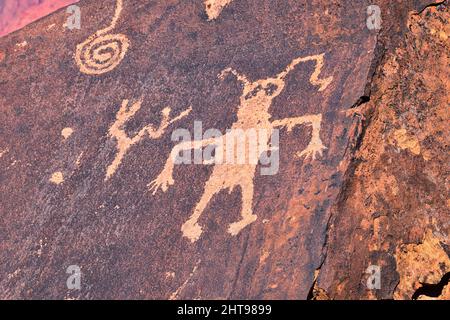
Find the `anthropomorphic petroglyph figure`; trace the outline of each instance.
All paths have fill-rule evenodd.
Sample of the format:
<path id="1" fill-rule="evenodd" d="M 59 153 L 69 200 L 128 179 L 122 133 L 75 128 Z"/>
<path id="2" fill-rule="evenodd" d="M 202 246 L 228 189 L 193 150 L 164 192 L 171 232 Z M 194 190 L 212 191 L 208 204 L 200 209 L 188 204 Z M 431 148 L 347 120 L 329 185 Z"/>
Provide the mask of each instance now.
<path id="1" fill-rule="evenodd" d="M 303 116 L 270 121 L 271 115 L 269 111 L 274 98 L 280 95 L 285 87 L 286 76 L 300 63 L 311 61 L 315 62 L 315 68 L 310 78 L 310 83 L 319 87 L 319 91 L 325 90 L 332 81 L 333 77 L 323 79 L 319 78 L 324 62 L 324 54 L 295 58 L 286 69 L 274 77 L 251 82 L 247 77 L 229 68 L 222 71 L 219 78 L 223 79 L 228 74 L 232 74 L 244 85 L 237 114 L 237 121 L 232 125 L 232 129 L 265 129 L 271 132 L 276 128 L 286 127 L 289 132 L 297 125 L 309 124 L 312 128 L 312 137 L 310 143 L 304 151 L 297 153 L 299 157 L 303 156 L 315 159 L 316 155 L 322 155 L 322 151 L 326 149 L 321 140 L 320 135 L 321 122 L 322 118 L 321 114 Z M 206 183 L 202 197 L 198 202 L 191 217 L 182 226 L 182 234 L 193 242 L 199 239 L 203 228 L 197 223 L 201 215 L 214 195 L 227 188 L 231 194 L 235 187 L 240 186 L 242 199 L 241 220 L 230 225 L 228 232 L 235 236 L 244 228 L 256 220 L 257 216 L 253 214 L 252 206 L 254 191 L 253 179 L 255 175 L 257 164 L 227 164 L 215 164 L 212 174 Z M 206 139 L 180 143 L 173 148 L 163 170 L 157 178 L 149 184 L 150 190 L 155 194 L 160 187 L 165 193 L 169 186 L 174 184 L 173 176 L 174 160 L 182 150 L 199 149 L 211 145 L 215 145 L 216 153 L 226 154 L 225 143 L 228 133 L 222 139 Z M 269 142 L 270 134 L 266 140 L 260 138 L 258 142 L 259 146 L 258 150 L 270 150 Z"/>
<path id="2" fill-rule="evenodd" d="M 115 27 L 120 16 L 123 6 L 123 0 L 117 0 L 117 3 L 115 11 L 111 24 L 107 27 L 96 32 L 83 42 L 77 45 L 75 56 L 76 62 L 81 72 L 91 75 L 99 75 L 110 71 L 117 67 L 123 59 L 129 47 L 129 41 L 126 35 L 120 34 L 109 34 Z"/>
<path id="3" fill-rule="evenodd" d="M 181 119 L 189 114 L 191 110 L 190 107 L 178 115 L 177 117 L 170 119 L 171 108 L 167 107 L 162 110 L 162 119 L 159 127 L 155 129 L 152 125 L 148 125 L 144 127 L 133 137 L 129 137 L 125 131 L 124 126 L 128 120 L 134 116 L 138 110 L 140 110 L 142 104 L 142 100 L 137 101 L 129 107 L 129 100 L 123 100 L 122 105 L 116 115 L 116 120 L 109 130 L 109 135 L 117 140 L 117 153 L 112 163 L 108 167 L 106 172 L 105 181 L 112 177 L 116 171 L 130 147 L 142 140 L 146 134 L 152 139 L 157 139 L 162 136 L 170 124 Z"/>
<path id="4" fill-rule="evenodd" d="M 217 19 L 224 8 L 227 5 L 233 1 L 234 0 L 205 0 L 205 5 L 206 11 L 208 18 L 208 20 L 212 20 Z"/>

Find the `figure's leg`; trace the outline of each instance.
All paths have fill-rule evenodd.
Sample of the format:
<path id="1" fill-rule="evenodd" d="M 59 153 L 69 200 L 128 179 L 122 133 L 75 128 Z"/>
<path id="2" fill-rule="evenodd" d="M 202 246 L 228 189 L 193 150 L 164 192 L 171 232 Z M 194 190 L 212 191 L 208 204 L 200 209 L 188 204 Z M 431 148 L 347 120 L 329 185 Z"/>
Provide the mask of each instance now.
<path id="1" fill-rule="evenodd" d="M 118 151 L 116 156 L 111 164 L 108 166 L 105 177 L 105 181 L 109 180 L 114 174 L 121 163 L 125 155 L 128 150 L 128 148 L 124 148 L 124 149 Z"/>
<path id="2" fill-rule="evenodd" d="M 231 235 L 235 236 L 243 229 L 248 225 L 257 220 L 257 216 L 253 214 L 252 206 L 253 206 L 254 185 L 253 184 L 253 175 L 252 178 L 245 179 L 242 184 L 240 184 L 241 188 L 242 200 L 242 209 L 241 213 L 242 219 L 229 225 L 228 231 Z"/>
<path id="3" fill-rule="evenodd" d="M 203 212 L 207 206 L 212 197 L 219 191 L 221 187 L 219 187 L 214 183 L 214 179 L 211 177 L 206 184 L 204 191 L 201 198 L 197 204 L 192 215 L 190 217 L 183 225 L 181 229 L 183 236 L 189 238 L 191 242 L 197 241 L 200 237 L 202 233 L 202 227 L 198 224 L 198 220 Z"/>

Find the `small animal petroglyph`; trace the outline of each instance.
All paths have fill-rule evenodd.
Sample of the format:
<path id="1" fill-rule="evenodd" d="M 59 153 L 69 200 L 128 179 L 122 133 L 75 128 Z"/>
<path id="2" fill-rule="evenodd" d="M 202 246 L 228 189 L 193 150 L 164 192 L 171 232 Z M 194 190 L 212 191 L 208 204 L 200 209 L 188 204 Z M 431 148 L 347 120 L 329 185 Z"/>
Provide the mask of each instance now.
<path id="1" fill-rule="evenodd" d="M 115 11 L 111 24 L 107 27 L 96 32 L 83 42 L 77 45 L 75 56 L 76 62 L 81 72 L 91 75 L 99 75 L 110 71 L 117 67 L 123 59 L 129 47 L 129 40 L 124 34 L 109 34 L 115 27 L 120 16 L 123 6 L 123 0 L 117 0 L 117 3 Z"/>
<path id="2" fill-rule="evenodd" d="M 224 8 L 227 5 L 233 1 L 234 0 L 205 0 L 205 7 L 208 18 L 208 20 L 212 20 L 217 19 Z"/>
<path id="3" fill-rule="evenodd" d="M 143 102 L 142 99 L 133 104 L 128 109 L 129 100 L 123 100 L 122 105 L 116 115 L 116 120 L 109 130 L 109 135 L 117 140 L 117 153 L 112 163 L 108 167 L 106 173 L 105 181 L 109 179 L 116 171 L 130 147 L 142 140 L 146 134 L 152 139 L 158 139 L 163 135 L 169 125 L 187 116 L 192 111 L 191 107 L 179 114 L 176 118 L 170 119 L 171 107 L 166 107 L 161 111 L 162 119 L 159 127 L 155 129 L 152 125 L 148 125 L 142 128 L 135 136 L 130 138 L 125 131 L 123 127 L 130 118 L 132 118 L 141 107 Z"/>
<path id="4" fill-rule="evenodd" d="M 321 141 L 320 134 L 322 114 L 308 115 L 272 121 L 269 111 L 274 98 L 278 96 L 283 92 L 287 75 L 300 63 L 311 61 L 315 62 L 315 68 L 310 78 L 310 83 L 319 87 L 318 92 L 326 89 L 332 81 L 333 77 L 323 79 L 319 78 L 324 62 L 324 54 L 296 58 L 288 65 L 286 69 L 273 78 L 261 79 L 252 82 L 245 76 L 230 68 L 223 70 L 219 76 L 222 80 L 227 74 L 232 74 L 244 85 L 237 114 L 237 121 L 232 125 L 232 129 L 241 129 L 245 130 L 251 128 L 266 129 L 271 133 L 275 127 L 285 127 L 290 132 L 296 125 L 312 125 L 312 137 L 309 144 L 305 150 L 296 154 L 299 157 L 305 156 L 314 159 L 318 155 L 322 155 L 322 151 L 326 148 Z M 201 215 L 214 195 L 227 188 L 231 194 L 235 187 L 240 186 L 242 199 L 241 220 L 230 225 L 228 231 L 231 235 L 236 235 L 244 228 L 256 220 L 257 216 L 253 214 L 252 208 L 254 191 L 253 179 L 255 175 L 257 164 L 216 164 L 211 175 L 204 188 L 204 192 L 197 204 L 192 215 L 181 227 L 182 234 L 193 242 L 197 241 L 202 233 L 202 227 L 197 223 Z M 160 187 L 163 192 L 167 191 L 169 186 L 174 184 L 173 174 L 174 160 L 179 153 L 184 150 L 200 149 L 209 145 L 216 145 L 215 153 L 226 154 L 224 141 L 228 140 L 223 138 L 217 139 L 213 139 L 197 140 L 190 142 L 182 142 L 174 147 L 160 175 L 148 185 L 154 196 Z M 270 150 L 269 141 L 270 135 L 265 139 L 258 139 L 259 150 Z"/>

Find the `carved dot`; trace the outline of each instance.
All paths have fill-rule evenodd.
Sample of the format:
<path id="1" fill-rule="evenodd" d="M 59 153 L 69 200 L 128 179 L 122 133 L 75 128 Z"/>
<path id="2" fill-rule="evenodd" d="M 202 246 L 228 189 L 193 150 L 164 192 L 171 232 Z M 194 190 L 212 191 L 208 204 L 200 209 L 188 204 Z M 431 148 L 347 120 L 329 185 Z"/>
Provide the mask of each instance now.
<path id="1" fill-rule="evenodd" d="M 69 138 L 72 134 L 73 133 L 73 129 L 69 127 L 66 127 L 68 128 L 64 128 L 61 132 L 62 137 L 63 136 L 65 140 Z"/>
<path id="2" fill-rule="evenodd" d="M 50 179 L 50 183 L 51 182 L 55 184 L 58 185 L 64 182 L 64 178 L 63 173 L 58 171 L 58 172 L 53 173 Z"/>

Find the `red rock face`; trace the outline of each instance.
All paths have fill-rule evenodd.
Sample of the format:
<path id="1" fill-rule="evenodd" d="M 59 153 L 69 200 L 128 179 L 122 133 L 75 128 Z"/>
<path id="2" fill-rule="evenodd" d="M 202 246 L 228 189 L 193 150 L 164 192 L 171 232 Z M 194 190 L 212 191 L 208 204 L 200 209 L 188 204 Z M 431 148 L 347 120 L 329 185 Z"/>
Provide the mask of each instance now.
<path id="1" fill-rule="evenodd" d="M 0 37 L 15 31 L 42 17 L 43 17 L 65 6 L 66 6 L 79 1 L 77 0 L 0 0 Z"/>

